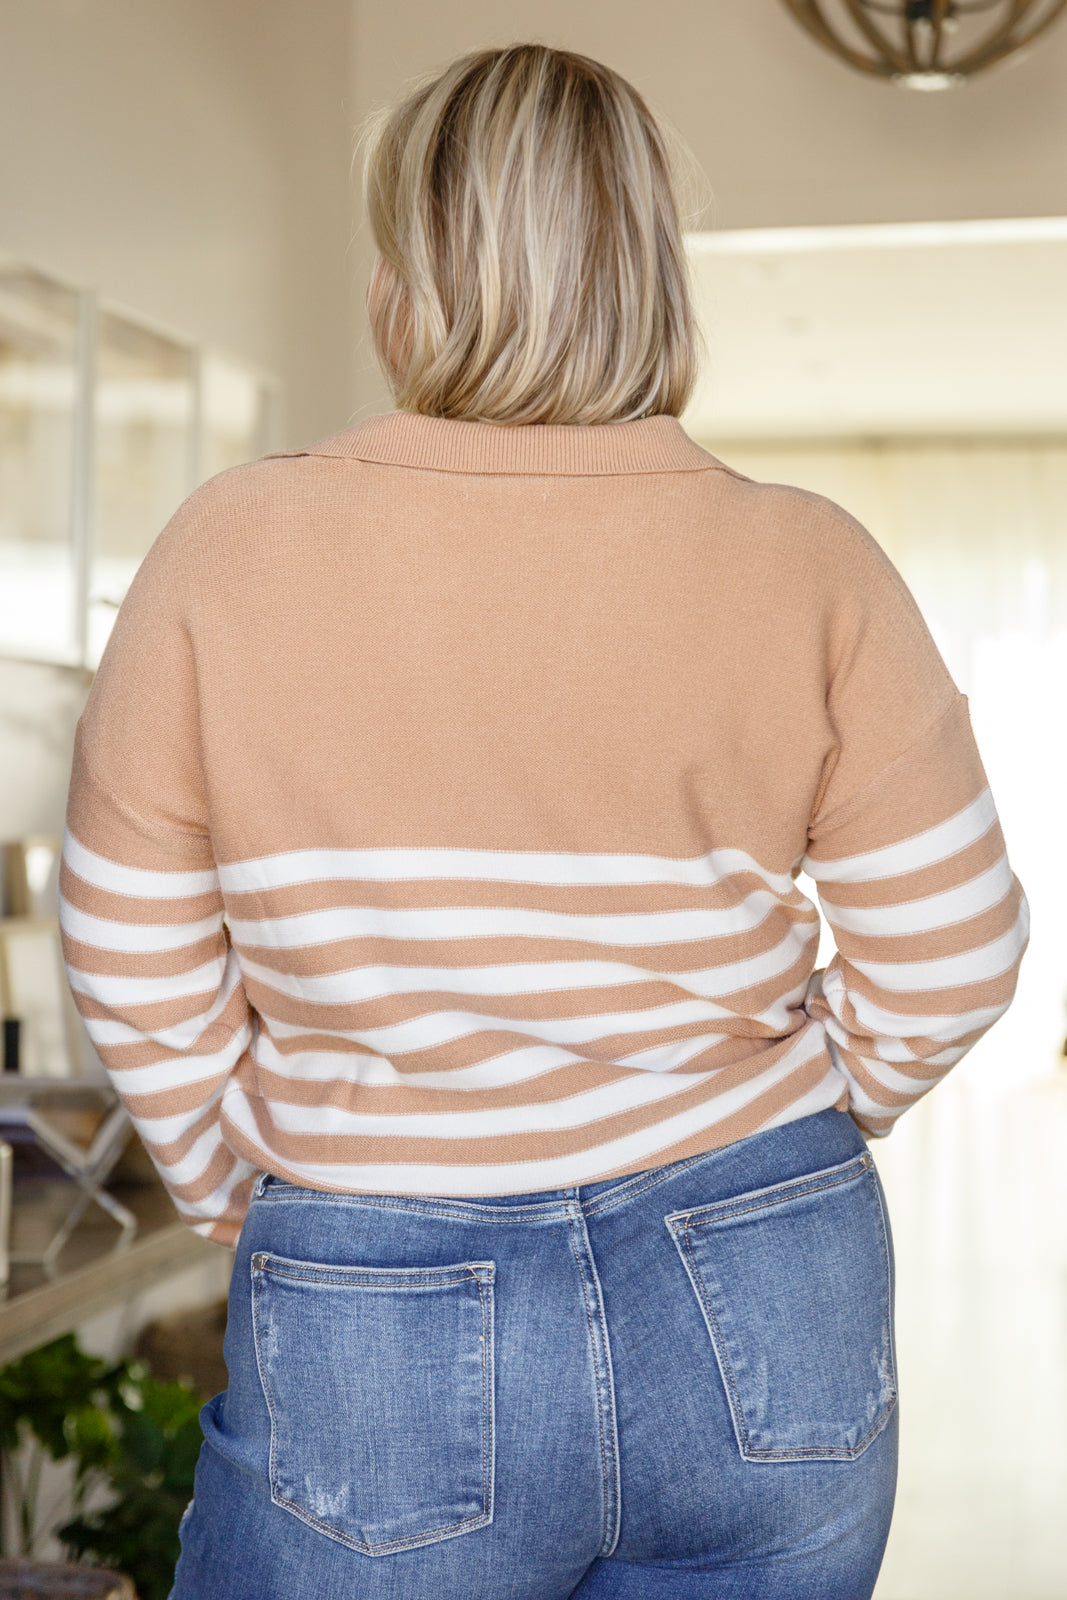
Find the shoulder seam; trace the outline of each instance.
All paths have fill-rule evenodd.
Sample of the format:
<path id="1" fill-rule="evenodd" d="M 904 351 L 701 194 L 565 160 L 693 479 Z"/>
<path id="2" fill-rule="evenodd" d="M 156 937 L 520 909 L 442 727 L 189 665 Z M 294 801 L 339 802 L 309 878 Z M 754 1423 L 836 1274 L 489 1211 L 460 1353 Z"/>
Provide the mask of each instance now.
<path id="1" fill-rule="evenodd" d="M 78 760 L 93 786 L 106 796 L 116 809 L 150 831 L 166 833 L 185 838 L 206 839 L 210 842 L 210 829 L 185 828 L 179 825 L 148 818 L 116 794 L 108 784 L 99 776 L 85 753 L 79 736 L 76 754 Z"/>
<path id="2" fill-rule="evenodd" d="M 839 824 L 843 815 L 863 801 L 870 791 L 876 788 L 899 765 L 911 757 L 914 753 L 947 718 L 962 707 L 969 713 L 969 698 L 957 689 L 954 698 L 939 712 L 933 717 L 902 751 L 852 795 L 839 803 L 829 812 L 817 819 L 813 816 L 809 824 L 809 840 L 812 827 L 818 826 L 820 830 Z"/>

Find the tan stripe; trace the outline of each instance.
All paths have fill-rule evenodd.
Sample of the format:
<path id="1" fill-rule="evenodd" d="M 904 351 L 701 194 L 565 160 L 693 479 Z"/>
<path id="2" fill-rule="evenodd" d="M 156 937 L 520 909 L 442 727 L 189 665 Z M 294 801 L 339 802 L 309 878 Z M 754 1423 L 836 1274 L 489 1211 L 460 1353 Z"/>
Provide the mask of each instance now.
<path id="1" fill-rule="evenodd" d="M 183 1115 L 193 1112 L 207 1100 L 229 1077 L 229 1071 L 224 1071 L 211 1078 L 206 1078 L 181 1086 L 176 1086 L 154 1092 L 130 1093 L 121 1091 L 121 1080 L 116 1085 L 130 1114 L 142 1124 L 169 1117 Z M 146 1136 L 150 1136 L 150 1129 L 145 1129 Z"/>
<path id="2" fill-rule="evenodd" d="M 237 1157 L 226 1143 L 220 1143 L 203 1172 L 195 1180 L 185 1183 L 168 1183 L 168 1189 L 174 1199 L 194 1205 L 207 1199 L 225 1182 L 237 1165 Z"/>
<path id="3" fill-rule="evenodd" d="M 438 968 L 523 964 L 550 961 L 621 961 L 629 965 L 680 973 L 753 959 L 775 948 L 798 923 L 813 927 L 815 919 L 773 912 L 759 926 L 743 933 L 683 941 L 623 945 L 606 941 L 532 936 L 410 939 L 370 936 L 281 949 L 241 941 L 237 946 L 248 959 L 297 976 L 342 972 L 357 966 L 390 965 Z"/>
<path id="4" fill-rule="evenodd" d="M 140 1004 L 124 1004 L 119 1008 L 103 1004 L 80 992 L 74 994 L 75 1003 L 82 1016 L 88 1020 L 119 1020 L 145 1034 L 166 1031 L 187 1022 L 191 1018 L 207 1012 L 217 997 L 218 990 L 214 988 L 191 996 L 183 996 L 164 1001 Z M 241 988 L 238 984 L 235 994 L 243 999 Z M 234 1002 L 232 994 L 226 1008 Z M 114 1047 L 104 1045 L 104 1052 Z"/>
<path id="5" fill-rule="evenodd" d="M 177 1138 L 167 1142 L 158 1142 L 152 1139 L 151 1125 L 139 1129 L 140 1136 L 154 1159 L 162 1166 L 173 1167 L 183 1160 L 195 1143 L 208 1131 L 217 1127 L 219 1119 L 219 1104 L 209 1105 Z M 179 1184 L 174 1191 L 180 1193 L 184 1186 Z"/>
<path id="6" fill-rule="evenodd" d="M 291 1134 L 274 1126 L 265 1101 L 249 1094 L 249 1104 L 265 1146 L 287 1160 L 314 1162 L 340 1162 L 347 1165 L 372 1165 L 389 1161 L 463 1166 L 491 1160 L 496 1163 L 542 1160 L 581 1153 L 704 1104 L 768 1069 L 777 1057 L 796 1044 L 795 1035 L 726 1069 L 710 1082 L 671 1096 L 665 1102 L 606 1117 L 578 1128 L 476 1137 L 447 1138 L 325 1134 Z M 233 1128 L 223 1108 L 222 1119 L 228 1142 Z M 826 1060 L 819 1075 L 826 1075 Z"/>
<path id="7" fill-rule="evenodd" d="M 480 879 L 358 880 L 317 881 L 260 891 L 227 892 L 226 903 L 229 914 L 237 919 L 272 918 L 340 907 L 451 908 L 529 909 L 572 914 L 603 915 L 700 909 L 714 911 L 732 908 L 754 893 L 769 893 L 766 882 L 755 873 L 735 873 L 715 885 L 702 887 L 675 884 L 555 885 Z M 781 903 L 803 915 L 800 890 L 796 890 Z"/>
<path id="8" fill-rule="evenodd" d="M 415 1086 L 359 1084 L 340 1078 L 325 1080 L 285 1077 L 257 1063 L 256 1080 L 261 1097 L 268 1102 L 308 1106 L 328 1106 L 357 1114 L 440 1114 L 553 1103 L 613 1083 L 622 1083 L 642 1070 L 586 1059 L 517 1083 L 479 1090 L 449 1090 L 447 1074 L 442 1074 L 441 1088 L 419 1088 Z M 765 1063 L 766 1050 L 754 1041 L 735 1042 L 732 1059 L 704 1056 L 677 1071 L 682 1072 L 724 1069 L 758 1052 Z"/>
<path id="9" fill-rule="evenodd" d="M 1006 1004 L 1014 992 L 1017 973 L 1012 969 L 991 980 L 946 989 L 906 991 L 887 990 L 874 984 L 846 961 L 842 966 L 847 988 L 871 1001 L 883 1010 L 903 1015 L 949 1017 L 988 1007 Z"/>
<path id="10" fill-rule="evenodd" d="M 465 1011 L 489 1018 L 498 1017 L 535 1022 L 631 1013 L 636 1017 L 655 1008 L 707 998 L 685 987 L 656 980 L 615 985 L 548 989 L 519 994 L 489 995 L 435 987 L 404 993 L 384 994 L 373 999 L 349 1003 L 308 1003 L 262 984 L 258 978 L 249 976 L 244 983 L 249 997 L 264 1015 L 315 1029 L 313 1020 L 349 1031 L 402 1023 L 436 1011 Z M 735 1019 L 710 1016 L 697 1022 L 702 1031 L 724 1031 Z M 772 999 L 780 995 L 783 985 L 774 980 Z M 763 1033 L 762 1025 L 753 1022 L 752 1026 Z"/>
<path id="11" fill-rule="evenodd" d="M 898 1119 L 894 1117 L 882 1117 L 856 1112 L 855 1119 L 861 1127 L 875 1134 L 885 1135 L 892 1131 Z"/>
<path id="12" fill-rule="evenodd" d="M 951 857 L 908 874 L 858 883 L 837 882 L 824 886 L 827 900 L 842 907 L 863 909 L 890 906 L 921 899 L 962 886 L 995 864 L 1005 851 L 999 826 L 995 826 L 986 836 Z"/>
<path id="13" fill-rule="evenodd" d="M 149 899 L 112 893 L 87 882 L 76 875 L 64 859 L 60 872 L 60 893 L 77 909 L 106 920 L 150 926 L 166 926 L 197 921 L 221 911 L 223 906 L 221 892 L 170 900 Z"/>
<path id="14" fill-rule="evenodd" d="M 902 1040 L 917 1056 L 933 1056 L 950 1047 L 970 1046 L 988 1030 L 981 1027 L 948 1042 L 919 1035 L 908 1035 Z M 847 995 L 840 1009 L 840 1022 L 850 1036 L 854 1045 L 874 1059 L 879 1059 L 875 1047 L 875 1036 L 858 1020 L 852 1000 Z M 924 1070 L 918 1062 L 909 1062 L 904 1065 L 909 1076 L 929 1075 L 940 1078 L 947 1069 L 942 1066 Z M 830 1014 L 825 1002 L 817 1001 L 809 1009 L 811 1014 L 824 1018 Z"/>
<path id="15" fill-rule="evenodd" d="M 842 1050 L 841 1055 L 848 1070 L 875 1104 L 890 1107 L 908 1107 L 929 1088 L 930 1082 L 919 1078 L 912 1093 L 891 1088 L 880 1081 L 853 1051 Z M 937 1076 L 942 1078 L 949 1068 L 942 1068 Z M 908 1075 L 902 1067 L 898 1066 L 894 1069 L 904 1075 Z"/>
<path id="16" fill-rule="evenodd" d="M 475 1065 L 532 1045 L 550 1044 L 573 1053 L 576 1058 L 612 1064 L 617 1057 L 709 1033 L 731 1032 L 735 1040 L 755 1039 L 761 1041 L 778 1037 L 769 1029 L 742 1018 L 728 1026 L 701 1022 L 623 1034 L 610 1034 L 571 1042 L 547 1040 L 532 1030 L 522 1032 L 479 1027 L 456 1038 L 403 1051 L 391 1050 L 386 1057 L 397 1072 L 443 1071 Z M 676 1069 L 683 1072 L 705 1070 L 739 1054 L 729 1039 L 698 1054 Z M 295 1058 L 310 1045 L 301 1043 L 301 1051 L 289 1050 Z M 623 1071 L 644 1069 L 622 1066 Z M 364 1052 L 375 1057 L 380 1052 Z"/>
<path id="17" fill-rule="evenodd" d="M 481 1141 L 468 1160 L 456 1163 L 443 1148 L 462 1141 L 386 1140 L 357 1141 L 362 1147 L 356 1160 L 347 1152 L 325 1151 L 326 1140 L 312 1141 L 278 1134 L 252 1101 L 260 1134 L 268 1153 L 268 1170 L 297 1183 L 305 1182 L 298 1169 L 301 1161 L 323 1162 L 335 1159 L 346 1164 L 411 1162 L 411 1186 L 406 1192 L 419 1193 L 418 1172 L 420 1163 L 469 1165 L 475 1172 L 479 1165 L 513 1161 L 517 1167 L 514 1187 L 500 1192 L 526 1192 L 522 1162 L 543 1160 L 568 1152 L 574 1135 L 565 1141 L 555 1134 L 530 1142 L 527 1151 L 518 1150 L 519 1136 Z M 656 1151 L 655 1155 L 590 1173 L 581 1180 L 583 1184 L 646 1170 L 725 1146 L 750 1135 L 817 1086 L 829 1068 L 829 1058 L 822 1052 L 727 1118 Z M 222 1124 L 229 1146 L 252 1164 L 263 1164 L 264 1152 L 250 1142 L 222 1111 Z M 611 1121 L 611 1137 L 656 1123 L 655 1119 L 629 1117 L 624 1128 Z M 595 1145 L 574 1143 L 572 1153 L 584 1153 Z M 669 1101 L 672 1112 L 683 1108 L 680 1096 Z M 377 1193 L 381 1190 L 336 1190 L 336 1192 Z M 843 1110 L 844 1090 L 838 1107 Z"/>
<path id="18" fill-rule="evenodd" d="M 248 1021 L 248 1011 L 243 991 L 238 987 L 233 993 L 219 1016 L 198 1035 L 194 1046 L 186 1050 L 179 1050 L 163 1045 L 151 1038 L 103 1046 L 108 1071 L 120 1074 L 126 1070 L 153 1065 L 160 1062 L 180 1060 L 191 1055 L 211 1055 L 224 1048 L 235 1032 Z M 100 1019 L 110 1018 L 111 1014 L 105 1010 L 96 1012 Z M 82 1014 L 89 1015 L 88 1007 Z"/>
<path id="19" fill-rule="evenodd" d="M 910 1106 L 936 1082 L 952 1069 L 943 1066 L 934 1075 L 927 1069 L 916 1076 L 914 1090 L 897 1090 L 883 1083 L 853 1050 L 844 1050 L 840 1052 L 845 1065 L 862 1088 L 878 1106 Z M 904 1077 L 910 1077 L 910 1070 L 895 1063 L 893 1069 Z"/>
<path id="20" fill-rule="evenodd" d="M 1014 926 L 1019 910 L 1018 894 L 1011 892 L 994 906 L 974 917 L 923 933 L 880 938 L 842 931 L 837 938 L 838 948 L 852 961 L 899 963 L 930 960 L 976 951 L 999 938 Z"/>
<path id="21" fill-rule="evenodd" d="M 82 942 L 63 934 L 64 957 L 68 965 L 88 975 L 126 977 L 145 979 L 175 977 L 196 969 L 221 956 L 225 956 L 227 948 L 226 939 L 220 934 L 210 935 L 194 943 L 173 950 L 134 953 L 103 950 L 97 946 Z"/>

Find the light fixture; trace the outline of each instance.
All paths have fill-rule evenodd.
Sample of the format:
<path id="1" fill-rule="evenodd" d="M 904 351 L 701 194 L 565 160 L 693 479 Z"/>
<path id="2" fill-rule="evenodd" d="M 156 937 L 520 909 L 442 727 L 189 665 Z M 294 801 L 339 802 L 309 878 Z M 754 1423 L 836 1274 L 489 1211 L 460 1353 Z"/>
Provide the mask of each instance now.
<path id="1" fill-rule="evenodd" d="M 939 90 L 951 88 L 1019 51 L 1050 25 L 1067 7 L 1067 0 L 783 0 L 790 12 L 822 45 L 857 70 L 915 90 Z"/>

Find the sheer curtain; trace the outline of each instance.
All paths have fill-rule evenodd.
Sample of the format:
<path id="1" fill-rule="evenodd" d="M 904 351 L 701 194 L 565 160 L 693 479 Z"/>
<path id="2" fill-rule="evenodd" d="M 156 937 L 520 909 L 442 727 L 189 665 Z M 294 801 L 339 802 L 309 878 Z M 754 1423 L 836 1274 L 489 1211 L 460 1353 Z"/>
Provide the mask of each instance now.
<path id="1" fill-rule="evenodd" d="M 1065 1030 L 1067 855 L 1062 833 L 1067 766 L 1067 439 L 932 439 L 841 442 L 709 444 L 718 457 L 756 479 L 797 484 L 834 498 L 870 528 L 912 588 L 960 688 L 969 695 L 976 734 L 1004 826 L 1010 856 L 1031 902 L 1032 933 L 1015 1003 L 991 1031 L 876 1151 L 897 1244 L 897 1342 L 903 1421 L 897 1509 L 875 1600 L 1044 1600 L 1067 1593 L 1067 1545 L 1061 1532 L 1067 1489 L 1067 1432 L 1048 1423 L 1067 1408 L 1067 1300 L 1062 1293 L 1067 1267 L 1067 1165 L 1067 1072 L 1056 1070 Z"/>
<path id="2" fill-rule="evenodd" d="M 913 591 L 960 689 L 970 697 L 973 724 L 1002 820 L 1011 860 L 1032 905 L 1032 933 L 1015 1004 L 959 1068 L 976 1090 L 992 1096 L 1055 1072 L 1067 1025 L 1067 843 L 1063 834 L 1067 770 L 1067 438 L 967 439 L 706 443 L 721 460 L 756 479 L 794 484 L 827 495 L 859 518 L 882 545 Z"/>

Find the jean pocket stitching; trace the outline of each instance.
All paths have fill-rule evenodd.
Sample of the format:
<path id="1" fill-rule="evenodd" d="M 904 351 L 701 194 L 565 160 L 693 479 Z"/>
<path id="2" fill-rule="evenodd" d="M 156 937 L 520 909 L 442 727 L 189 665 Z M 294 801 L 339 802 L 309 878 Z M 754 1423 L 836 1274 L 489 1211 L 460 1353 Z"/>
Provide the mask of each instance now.
<path id="1" fill-rule="evenodd" d="M 843 1163 L 770 1186 L 696 1207 L 685 1208 L 667 1215 L 664 1220 L 673 1235 L 676 1231 L 675 1224 L 684 1222 L 686 1229 L 773 1206 L 850 1181 L 873 1169 L 874 1164 L 869 1152 L 863 1152 Z"/>
<path id="2" fill-rule="evenodd" d="M 271 1484 L 271 1501 L 328 1537 L 360 1553 L 373 1557 L 395 1553 L 399 1551 L 449 1539 L 487 1525 L 492 1521 L 491 1513 L 484 1511 L 472 1518 L 403 1539 L 372 1545 L 360 1541 L 322 1521 L 309 1511 L 286 1498 Z"/>
<path id="3" fill-rule="evenodd" d="M 365 1268 L 339 1269 L 316 1263 L 293 1263 L 312 1269 L 304 1274 L 278 1272 L 272 1264 L 287 1258 L 270 1257 L 268 1252 L 256 1252 L 251 1259 L 253 1346 L 258 1375 L 270 1422 L 270 1442 L 268 1454 L 268 1480 L 271 1501 L 328 1537 L 360 1553 L 374 1557 L 449 1539 L 491 1524 L 494 1516 L 495 1428 L 493 1385 L 493 1286 L 495 1279 L 495 1261 L 464 1263 L 466 1270 L 455 1277 L 442 1277 L 450 1268 L 382 1269 Z M 473 1281 L 477 1287 L 482 1327 L 482 1450 L 482 1510 L 475 1515 L 441 1527 L 373 1545 L 326 1523 L 311 1511 L 288 1498 L 279 1483 L 278 1444 L 279 1426 L 271 1389 L 261 1358 L 262 1341 L 260 1299 L 263 1282 L 271 1275 L 300 1278 L 314 1282 L 338 1282 L 322 1275 L 333 1273 L 375 1274 L 366 1281 L 377 1283 L 398 1272 L 441 1286 Z M 341 1282 L 354 1281 L 346 1276 Z"/>
<path id="4" fill-rule="evenodd" d="M 383 1286 L 394 1290 L 419 1289 L 429 1282 L 435 1287 L 446 1287 L 473 1280 L 480 1283 L 494 1280 L 495 1263 L 481 1262 L 464 1264 L 463 1268 L 347 1268 L 315 1263 L 301 1263 L 260 1251 L 252 1256 L 252 1270 L 293 1281 L 360 1287 Z M 400 1282 L 388 1282 L 397 1278 Z"/>
<path id="5" fill-rule="evenodd" d="M 855 1460 L 886 1426 L 896 1407 L 898 1396 L 892 1310 L 892 1272 L 885 1215 L 874 1161 L 867 1151 L 838 1166 L 734 1198 L 738 1201 L 759 1197 L 756 1205 L 736 1205 L 732 1199 L 670 1214 L 664 1220 L 676 1246 L 699 1303 L 723 1382 L 742 1458 L 754 1461 L 780 1461 L 806 1459 Z M 821 1446 L 763 1449 L 752 1445 L 739 1392 L 721 1328 L 710 1301 L 691 1245 L 690 1230 L 761 1210 L 769 1210 L 790 1199 L 803 1198 L 862 1178 L 866 1174 L 873 1176 L 883 1268 L 889 1301 L 890 1350 L 889 1355 L 889 1389 L 881 1410 L 865 1434 L 852 1446 Z M 830 1181 L 813 1181 L 824 1177 Z"/>

